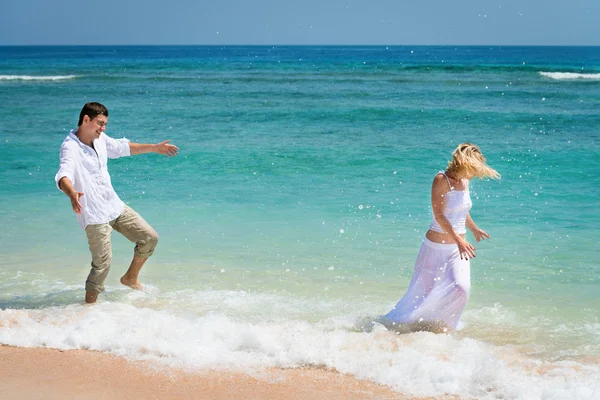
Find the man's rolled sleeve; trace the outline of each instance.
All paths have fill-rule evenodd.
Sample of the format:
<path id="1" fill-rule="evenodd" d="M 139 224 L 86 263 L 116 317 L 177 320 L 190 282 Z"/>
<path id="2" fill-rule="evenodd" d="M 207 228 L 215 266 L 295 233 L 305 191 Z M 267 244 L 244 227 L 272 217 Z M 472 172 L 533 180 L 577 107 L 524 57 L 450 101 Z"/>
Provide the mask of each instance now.
<path id="1" fill-rule="evenodd" d="M 59 183 L 62 178 L 64 177 L 68 178 L 74 185 L 76 183 L 74 178 L 75 174 L 74 172 L 75 168 L 75 155 L 73 151 L 66 146 L 61 146 L 60 153 L 60 164 L 58 172 L 55 177 L 56 187 L 61 190 Z"/>
<path id="2" fill-rule="evenodd" d="M 125 138 L 118 139 L 114 139 L 106 135 L 105 136 L 107 153 L 107 157 L 113 159 L 122 157 L 126 156 L 130 156 L 130 151 L 129 140 Z"/>

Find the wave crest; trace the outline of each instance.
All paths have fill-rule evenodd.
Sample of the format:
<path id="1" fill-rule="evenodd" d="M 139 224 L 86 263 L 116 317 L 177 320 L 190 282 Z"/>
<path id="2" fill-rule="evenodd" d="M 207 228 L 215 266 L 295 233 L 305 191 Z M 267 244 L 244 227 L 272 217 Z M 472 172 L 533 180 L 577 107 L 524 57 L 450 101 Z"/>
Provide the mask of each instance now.
<path id="1" fill-rule="evenodd" d="M 585 74 L 581 73 L 565 72 L 540 72 L 541 76 L 557 80 L 596 80 L 600 81 L 600 73 L 589 73 Z"/>
<path id="2" fill-rule="evenodd" d="M 69 75 L 47 76 L 40 76 L 18 75 L 0 75 L 0 81 L 60 81 L 73 79 L 78 77 L 75 75 Z"/>

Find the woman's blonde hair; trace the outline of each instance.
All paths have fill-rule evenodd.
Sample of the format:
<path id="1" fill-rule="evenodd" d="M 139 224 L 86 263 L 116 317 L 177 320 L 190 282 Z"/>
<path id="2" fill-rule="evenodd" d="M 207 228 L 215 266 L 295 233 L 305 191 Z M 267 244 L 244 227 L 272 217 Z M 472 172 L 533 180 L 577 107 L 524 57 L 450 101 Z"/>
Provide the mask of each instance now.
<path id="1" fill-rule="evenodd" d="M 458 179 L 469 177 L 477 177 L 482 178 L 486 177 L 496 179 L 500 178 L 500 174 L 486 164 L 486 160 L 478 146 L 471 143 L 461 143 L 452 153 L 453 159 L 449 161 L 447 170 L 453 174 Z"/>

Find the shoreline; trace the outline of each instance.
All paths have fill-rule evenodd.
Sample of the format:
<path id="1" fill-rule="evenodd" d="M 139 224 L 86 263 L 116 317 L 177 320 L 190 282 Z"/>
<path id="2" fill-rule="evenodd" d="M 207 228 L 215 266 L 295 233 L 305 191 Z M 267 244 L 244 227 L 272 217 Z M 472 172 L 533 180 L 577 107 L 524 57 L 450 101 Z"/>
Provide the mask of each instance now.
<path id="1" fill-rule="evenodd" d="M 315 368 L 282 369 L 276 368 L 265 369 L 252 375 L 239 372 L 220 371 L 188 372 L 180 370 L 157 371 L 147 363 L 127 360 L 123 358 L 99 352 L 84 350 L 60 350 L 44 348 L 22 348 L 0 344 L 0 374 L 2 381 L 0 388 L 4 396 L 13 400 L 38 399 L 50 400 L 69 399 L 88 399 L 92 400 L 121 399 L 135 400 L 142 399 L 258 399 L 308 399 L 312 400 L 357 399 L 423 399 L 394 392 L 390 388 L 333 371 Z"/>

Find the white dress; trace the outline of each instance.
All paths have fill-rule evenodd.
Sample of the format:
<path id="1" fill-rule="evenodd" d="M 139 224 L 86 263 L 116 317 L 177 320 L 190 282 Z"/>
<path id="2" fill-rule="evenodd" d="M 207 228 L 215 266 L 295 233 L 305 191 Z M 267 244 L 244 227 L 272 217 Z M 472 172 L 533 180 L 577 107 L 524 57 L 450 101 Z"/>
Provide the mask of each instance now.
<path id="1" fill-rule="evenodd" d="M 420 248 L 409 287 L 406 293 L 389 313 L 375 320 L 389 329 L 402 332 L 422 330 L 444 331 L 448 329 L 456 329 L 459 325 L 459 320 L 468 300 L 470 289 L 470 261 L 466 259 L 461 259 L 457 244 L 436 243 L 425 238 Z M 455 231 L 460 234 L 466 232 L 465 226 L 466 216 L 472 205 L 467 184 L 464 191 L 456 191 L 452 187 L 446 195 L 444 214 L 451 223 Z M 429 229 L 443 232 L 434 219 Z"/>

